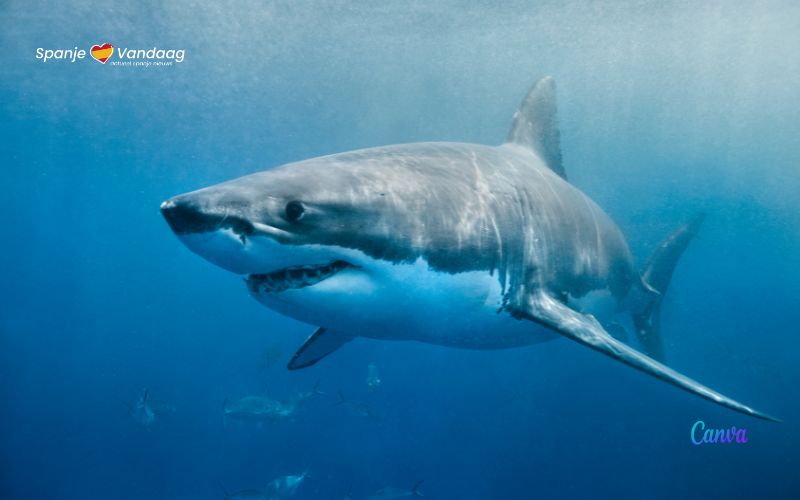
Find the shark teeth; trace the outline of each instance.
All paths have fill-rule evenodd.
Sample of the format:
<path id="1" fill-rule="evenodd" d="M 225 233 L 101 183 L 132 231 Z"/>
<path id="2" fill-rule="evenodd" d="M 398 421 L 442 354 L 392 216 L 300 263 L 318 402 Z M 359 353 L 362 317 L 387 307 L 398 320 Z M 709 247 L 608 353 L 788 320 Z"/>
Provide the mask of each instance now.
<path id="1" fill-rule="evenodd" d="M 329 278 L 345 269 L 356 267 L 344 261 L 338 260 L 325 265 L 317 266 L 292 266 L 267 274 L 251 274 L 245 280 L 251 293 L 277 293 L 292 289 L 298 289 L 315 285 Z"/>

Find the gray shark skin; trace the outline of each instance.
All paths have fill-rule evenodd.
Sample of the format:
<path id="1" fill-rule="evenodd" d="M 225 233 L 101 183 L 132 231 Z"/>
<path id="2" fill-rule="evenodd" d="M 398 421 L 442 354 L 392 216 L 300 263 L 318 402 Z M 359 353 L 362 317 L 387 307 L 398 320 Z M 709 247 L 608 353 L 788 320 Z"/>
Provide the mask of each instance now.
<path id="1" fill-rule="evenodd" d="M 312 365 L 357 336 L 388 340 L 410 340 L 469 349 L 500 349 L 534 344 L 563 336 L 734 411 L 766 419 L 775 419 L 720 394 L 660 363 L 663 353 L 658 325 L 659 307 L 677 262 L 701 224 L 702 216 L 680 228 L 662 242 L 643 270 L 637 270 L 624 236 L 612 219 L 584 193 L 568 182 L 561 162 L 554 82 L 548 76 L 534 85 L 516 114 L 506 143 L 496 146 L 456 143 L 415 143 L 358 150 L 292 163 L 175 197 L 161 204 L 161 211 L 173 231 L 189 249 L 222 268 L 244 276 L 249 293 L 258 301 L 277 312 L 318 327 L 290 362 L 290 370 Z M 605 326 L 616 333 L 621 326 L 635 333 L 646 355 L 611 336 Z"/>

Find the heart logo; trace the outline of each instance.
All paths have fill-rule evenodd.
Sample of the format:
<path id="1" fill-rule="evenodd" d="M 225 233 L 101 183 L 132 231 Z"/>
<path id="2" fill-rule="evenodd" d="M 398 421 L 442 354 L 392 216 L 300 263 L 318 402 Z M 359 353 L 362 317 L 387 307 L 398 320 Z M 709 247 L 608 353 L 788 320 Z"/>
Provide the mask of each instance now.
<path id="1" fill-rule="evenodd" d="M 102 45 L 96 45 L 92 46 L 91 50 L 91 54 L 95 59 L 101 63 L 105 64 L 109 58 L 113 55 L 114 50 L 113 46 L 109 43 L 105 43 Z"/>

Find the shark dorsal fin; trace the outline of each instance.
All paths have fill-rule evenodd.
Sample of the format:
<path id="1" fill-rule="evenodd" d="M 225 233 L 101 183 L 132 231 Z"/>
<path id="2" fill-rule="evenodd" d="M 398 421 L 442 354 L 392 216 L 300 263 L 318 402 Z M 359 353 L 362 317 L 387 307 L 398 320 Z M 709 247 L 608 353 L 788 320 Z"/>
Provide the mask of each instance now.
<path id="1" fill-rule="evenodd" d="M 529 148 L 535 152 L 550 169 L 566 180 L 566 173 L 563 167 L 560 146 L 560 134 L 558 126 L 555 81 L 549 76 L 541 79 L 530 90 L 514 116 L 512 126 L 507 138 L 506 142 Z"/>

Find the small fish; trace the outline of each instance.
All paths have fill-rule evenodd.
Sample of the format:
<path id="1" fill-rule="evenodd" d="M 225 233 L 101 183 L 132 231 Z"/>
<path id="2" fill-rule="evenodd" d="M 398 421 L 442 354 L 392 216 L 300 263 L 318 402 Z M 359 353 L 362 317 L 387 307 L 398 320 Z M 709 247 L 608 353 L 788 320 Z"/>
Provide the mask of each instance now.
<path id="1" fill-rule="evenodd" d="M 224 496 L 224 500 L 276 500 L 267 490 L 249 489 L 245 489 L 232 492 L 228 492 L 221 486 Z"/>
<path id="2" fill-rule="evenodd" d="M 125 403 L 128 409 L 127 415 L 131 417 L 135 422 L 142 426 L 147 428 L 153 424 L 158 417 L 170 415 L 176 412 L 175 406 L 164 401 L 155 400 L 151 397 L 147 388 L 145 388 L 141 397 L 134 404 Z"/>
<path id="3" fill-rule="evenodd" d="M 419 490 L 420 485 L 424 482 L 420 479 L 413 487 L 411 491 L 390 487 L 382 488 L 367 498 L 367 500 L 385 500 L 405 498 L 416 497 L 425 497 Z"/>
<path id="4" fill-rule="evenodd" d="M 155 420 L 155 414 L 148 402 L 148 397 L 149 391 L 145 388 L 142 395 L 132 408 L 129 408 L 131 417 L 140 425 L 146 428 L 153 424 Z"/>
<path id="5" fill-rule="evenodd" d="M 298 475 L 289 475 L 278 478 L 269 483 L 267 487 L 267 491 L 279 497 L 291 496 L 295 494 L 298 488 L 308 476 L 308 472 L 306 471 Z"/>
<path id="6" fill-rule="evenodd" d="M 231 402 L 225 401 L 223 405 L 223 410 L 225 422 L 229 419 L 261 423 L 282 420 L 292 417 L 305 402 L 315 395 L 325 394 L 319 390 L 319 382 L 309 391 L 302 391 L 283 401 L 264 396 L 249 395 Z"/>
<path id="7" fill-rule="evenodd" d="M 280 500 L 277 496 L 273 495 L 269 490 L 269 485 L 266 489 L 260 490 L 253 489 L 247 490 L 228 491 L 220 485 L 223 495 L 225 495 L 225 500 Z"/>
<path id="8" fill-rule="evenodd" d="M 231 402 L 226 401 L 223 405 L 223 412 L 225 424 L 230 419 L 247 422 L 255 422 L 260 424 L 264 422 L 274 422 L 279 420 L 286 419 L 294 413 L 295 406 L 288 406 L 281 402 L 268 397 L 251 395 L 240 398 Z"/>

